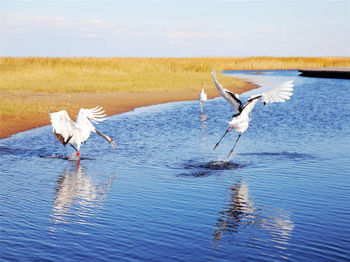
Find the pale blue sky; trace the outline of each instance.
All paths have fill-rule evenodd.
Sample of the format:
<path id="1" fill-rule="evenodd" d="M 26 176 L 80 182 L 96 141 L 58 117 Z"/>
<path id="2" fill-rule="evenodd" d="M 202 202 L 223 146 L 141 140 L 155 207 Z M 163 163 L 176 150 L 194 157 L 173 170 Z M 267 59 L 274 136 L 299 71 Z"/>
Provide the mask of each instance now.
<path id="1" fill-rule="evenodd" d="M 158 1 L 110 1 L 106 0 L 98 1 L 87 0 L 83 1 L 33 0 L 1 0 L 1 56 L 90 56 L 109 57 L 113 56 L 158 57 L 236 56 L 350 56 L 350 0 L 342 1 L 333 0 L 327 1 L 229 1 L 211 0 L 203 1 L 197 0 L 175 1 L 168 0 Z"/>

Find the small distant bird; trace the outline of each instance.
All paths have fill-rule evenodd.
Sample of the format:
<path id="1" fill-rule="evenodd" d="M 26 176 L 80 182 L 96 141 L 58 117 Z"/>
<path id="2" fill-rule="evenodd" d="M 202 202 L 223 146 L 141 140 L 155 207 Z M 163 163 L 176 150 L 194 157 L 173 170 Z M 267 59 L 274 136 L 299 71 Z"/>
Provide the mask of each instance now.
<path id="1" fill-rule="evenodd" d="M 80 157 L 80 153 L 79 153 L 82 142 L 83 143 L 87 140 L 92 132 L 96 133 L 101 136 L 109 142 L 114 149 L 116 149 L 116 145 L 111 137 L 105 135 L 95 128 L 91 122 L 97 123 L 106 120 L 106 115 L 101 107 L 97 106 L 97 107 L 90 109 L 85 109 L 81 108 L 77 117 L 76 122 L 73 122 L 68 115 L 67 111 L 63 110 L 53 113 L 49 113 L 51 120 L 54 134 L 58 141 L 64 145 L 69 144 L 77 151 L 77 157 Z"/>
<path id="2" fill-rule="evenodd" d="M 232 116 L 232 120 L 228 122 L 229 126 L 224 134 L 212 150 L 215 150 L 216 148 L 227 133 L 233 128 L 235 131 L 240 133 L 235 143 L 228 156 L 230 158 L 237 143 L 241 136 L 245 132 L 249 125 L 250 117 L 249 119 L 249 114 L 256 104 L 261 98 L 265 106 L 266 103 L 283 102 L 288 99 L 292 96 L 293 86 L 294 86 L 293 81 L 288 81 L 281 84 L 277 87 L 268 91 L 265 93 L 260 94 L 250 97 L 245 105 L 239 100 L 238 96 L 231 92 L 223 88 L 216 78 L 216 73 L 214 69 L 211 74 L 213 78 L 214 83 L 220 95 L 228 101 L 232 106 L 234 111 L 234 115 Z"/>
<path id="3" fill-rule="evenodd" d="M 202 81 L 202 89 L 200 94 L 198 95 L 198 99 L 200 103 L 200 109 L 201 115 L 204 115 L 204 104 L 206 100 L 207 102 L 207 96 L 205 92 L 204 91 L 204 81 Z"/>
<path id="4" fill-rule="evenodd" d="M 201 92 L 198 96 L 198 100 L 199 100 L 201 104 L 205 102 L 206 100 L 207 102 L 207 95 L 204 91 L 204 81 L 202 81 L 202 88 Z"/>

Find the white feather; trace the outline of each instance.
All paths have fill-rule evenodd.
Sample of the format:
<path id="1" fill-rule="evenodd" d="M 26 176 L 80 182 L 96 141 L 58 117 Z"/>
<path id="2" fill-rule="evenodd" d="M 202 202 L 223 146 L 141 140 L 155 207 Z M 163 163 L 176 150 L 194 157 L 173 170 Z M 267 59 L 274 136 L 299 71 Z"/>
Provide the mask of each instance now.
<path id="1" fill-rule="evenodd" d="M 206 101 L 207 101 L 207 95 L 204 91 L 204 88 L 202 88 L 201 92 L 198 96 L 198 100 L 202 103 Z"/>
<path id="2" fill-rule="evenodd" d="M 104 112 L 102 108 L 103 107 L 96 107 L 92 109 L 87 109 L 81 108 L 78 115 L 76 120 L 77 124 L 85 123 L 87 121 L 91 121 L 97 124 L 99 123 L 97 122 L 101 122 L 107 119 L 103 117 L 105 117 L 107 116 Z M 92 132 L 94 130 L 93 128 Z"/>
<path id="3" fill-rule="evenodd" d="M 53 129 L 53 132 L 55 132 L 62 135 L 66 142 L 68 138 L 73 135 L 76 128 L 76 124 L 71 120 L 68 114 L 65 110 L 61 110 L 61 111 L 53 113 L 50 114 L 51 121 Z"/>
<path id="4" fill-rule="evenodd" d="M 97 106 L 97 107 L 91 109 L 87 109 L 81 108 L 77 117 L 76 122 L 73 122 L 68 115 L 68 113 L 64 110 L 50 114 L 53 130 L 56 137 L 61 143 L 65 145 L 68 143 L 76 147 L 77 151 L 79 151 L 81 144 L 87 140 L 92 132 L 94 132 L 100 135 L 106 139 L 114 148 L 115 144 L 113 139 L 103 134 L 96 129 L 91 122 L 97 123 L 106 120 L 106 115 L 101 107 Z"/>
<path id="5" fill-rule="evenodd" d="M 239 113 L 240 112 L 240 108 L 242 105 L 242 104 L 237 95 L 236 95 L 232 92 L 228 90 L 223 88 L 222 86 L 218 81 L 216 77 L 216 72 L 214 69 L 211 73 L 213 78 L 214 83 L 217 89 L 219 94 L 228 102 L 230 103 L 235 113 Z"/>
<path id="6" fill-rule="evenodd" d="M 255 106 L 257 102 L 261 99 L 265 103 L 283 102 L 291 98 L 293 90 L 293 81 L 288 81 L 281 84 L 275 88 L 264 93 L 252 96 L 247 102 L 241 110 L 239 114 L 233 115 L 232 120 L 228 122 L 229 126 L 225 133 L 214 147 L 213 150 L 217 147 L 223 138 L 228 132 L 232 127 L 235 131 L 240 133 L 235 143 L 228 156 L 229 159 L 237 143 L 241 136 L 247 129 L 250 121 L 249 114 Z M 214 83 L 216 79 L 215 75 L 215 71 L 212 72 Z"/>
<path id="7" fill-rule="evenodd" d="M 261 94 L 262 101 L 266 103 L 283 102 L 285 102 L 285 100 L 289 100 L 293 93 L 292 94 L 294 83 L 293 85 L 293 81 L 288 81 L 283 83 L 274 89 L 273 89 Z"/>

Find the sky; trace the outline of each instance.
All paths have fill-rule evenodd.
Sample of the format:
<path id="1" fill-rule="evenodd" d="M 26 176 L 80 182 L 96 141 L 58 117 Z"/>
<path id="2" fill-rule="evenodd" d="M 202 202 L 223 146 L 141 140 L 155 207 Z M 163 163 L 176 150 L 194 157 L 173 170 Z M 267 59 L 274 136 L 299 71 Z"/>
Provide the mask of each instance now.
<path id="1" fill-rule="evenodd" d="M 33 56 L 56 57 L 86 56 L 103 57 L 201 57 L 224 56 L 236 57 L 257 56 L 350 56 L 350 0 L 303 0 L 238 1 L 208 0 L 155 0 L 151 1 L 85 0 L 0 0 L 0 46 L 1 56 Z"/>

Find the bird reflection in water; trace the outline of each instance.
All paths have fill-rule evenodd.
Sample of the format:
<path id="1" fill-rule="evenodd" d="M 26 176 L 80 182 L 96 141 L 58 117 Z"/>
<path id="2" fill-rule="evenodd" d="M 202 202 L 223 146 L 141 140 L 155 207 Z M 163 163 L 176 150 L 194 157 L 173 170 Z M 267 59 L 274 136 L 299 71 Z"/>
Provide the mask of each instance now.
<path id="1" fill-rule="evenodd" d="M 75 219 L 79 222 L 82 222 L 87 215 L 93 213 L 93 211 L 100 203 L 104 198 L 106 194 L 111 188 L 115 174 L 112 174 L 106 178 L 104 182 L 94 181 L 89 175 L 85 173 L 84 168 L 78 164 L 60 175 L 57 181 L 56 191 L 53 210 L 51 216 L 55 222 L 63 222 L 63 223 L 71 221 Z"/>
<path id="2" fill-rule="evenodd" d="M 258 240 L 262 237 L 257 235 L 264 231 L 268 233 L 266 241 L 272 241 L 277 248 L 283 248 L 288 242 L 291 234 L 294 228 L 294 224 L 290 219 L 289 213 L 282 210 L 278 210 L 277 214 L 266 208 L 259 207 L 253 203 L 251 198 L 249 195 L 249 186 L 241 182 L 237 183 L 230 187 L 231 197 L 229 204 L 220 212 L 220 216 L 216 225 L 218 227 L 213 234 L 213 238 L 214 248 L 216 248 L 218 241 L 226 237 L 237 237 L 239 236 L 233 233 L 241 233 L 246 232 L 249 236 L 249 240 Z"/>
<path id="3" fill-rule="evenodd" d="M 201 113 L 199 116 L 200 124 L 200 137 L 201 141 L 200 146 L 201 146 L 201 150 L 203 153 L 207 151 L 206 146 L 208 144 L 206 140 L 207 140 L 206 134 L 207 124 L 207 115 L 205 113 Z"/>
<path id="4" fill-rule="evenodd" d="M 202 124 L 205 124 L 207 119 L 207 115 L 205 113 L 201 113 L 200 116 L 200 120 Z"/>

